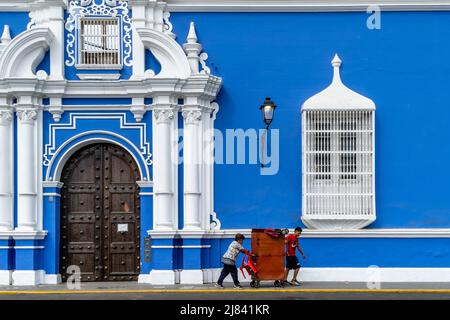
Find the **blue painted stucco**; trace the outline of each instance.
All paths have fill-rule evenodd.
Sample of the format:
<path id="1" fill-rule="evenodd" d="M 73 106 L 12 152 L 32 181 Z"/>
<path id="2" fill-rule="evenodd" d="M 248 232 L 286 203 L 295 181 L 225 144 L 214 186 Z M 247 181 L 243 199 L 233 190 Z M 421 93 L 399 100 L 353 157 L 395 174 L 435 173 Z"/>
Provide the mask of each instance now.
<path id="1" fill-rule="evenodd" d="M 18 35 L 27 29 L 27 26 L 30 20 L 28 12 L 0 12 L 0 24 L 1 32 L 3 32 L 3 25 L 9 25 L 12 39 Z"/>
<path id="2" fill-rule="evenodd" d="M 450 12 L 381 12 L 381 30 L 370 30 L 366 27 L 367 13 L 180 13 L 176 12 L 170 16 L 180 43 L 185 41 L 190 21 L 194 21 L 199 39 L 209 56 L 208 63 L 213 73 L 223 78 L 223 87 L 217 99 L 220 107 L 215 126 L 224 132 L 226 128 L 263 128 L 259 107 L 266 96 L 271 96 L 278 106 L 271 128 L 280 130 L 280 172 L 273 176 L 261 176 L 258 165 L 215 165 L 215 208 L 224 228 L 275 227 L 284 226 L 293 227 L 300 224 L 301 204 L 301 121 L 300 106 L 306 99 L 325 88 L 331 82 L 332 74 L 330 62 L 336 52 L 344 59 L 341 72 L 344 83 L 354 90 L 374 100 L 377 106 L 376 119 L 376 188 L 377 220 L 368 228 L 433 228 L 450 226 L 450 201 L 448 196 L 450 169 L 447 165 L 450 154 L 450 131 L 446 129 L 450 122 L 450 111 L 445 102 L 450 100 L 450 92 L 447 87 L 450 64 L 450 45 L 445 41 L 450 35 Z"/>
<path id="3" fill-rule="evenodd" d="M 195 21 L 199 41 L 209 56 L 207 63 L 213 74 L 223 78 L 223 86 L 217 100 L 220 106 L 215 126 L 225 134 L 227 129 L 263 129 L 259 106 L 266 96 L 271 96 L 278 106 L 271 128 L 279 130 L 280 151 L 279 172 L 275 175 L 261 175 L 260 164 L 215 164 L 215 209 L 224 229 L 267 227 L 294 227 L 301 224 L 301 104 L 309 97 L 325 88 L 331 82 L 332 72 L 330 61 L 337 51 L 343 60 L 342 79 L 349 87 L 376 101 L 376 190 L 377 220 L 368 228 L 450 228 L 450 201 L 448 195 L 450 176 L 450 168 L 447 164 L 450 157 L 450 109 L 446 105 L 450 95 L 447 85 L 450 66 L 450 46 L 446 40 L 450 35 L 450 12 L 382 12 L 381 30 L 370 30 L 366 28 L 367 13 L 178 13 L 170 15 L 179 44 L 185 43 L 190 21 Z M 305 238 L 300 241 L 308 259 L 300 262 L 306 267 L 364 267 L 375 265 L 382 267 L 450 267 L 450 239 L 442 238 Z M 20 270 L 43 269 L 49 274 L 59 273 L 59 197 L 43 196 L 44 228 L 49 234 L 41 241 L 2 239 L 0 246 L 9 248 L 0 250 L 0 270 Z M 219 268 L 221 257 L 233 238 L 218 239 L 214 238 L 183 239 L 176 237 L 167 239 L 152 239 L 152 245 L 160 247 L 151 251 L 151 261 L 141 263 L 141 272 L 147 274 L 153 269 L 164 270 Z M 56 149 L 63 148 L 55 157 L 55 163 L 72 147 L 85 139 L 111 139 L 130 150 L 142 172 L 150 171 L 144 178 L 151 179 L 152 166 L 144 162 L 134 147 L 139 148 L 140 138 L 137 130 L 121 130 L 117 120 L 81 120 L 73 130 L 61 130 L 56 137 Z M 73 113 L 91 114 L 82 106 L 109 105 L 129 107 L 132 103 L 131 98 L 65 98 L 61 102 L 72 109 L 64 112 L 59 124 L 68 124 Z M 144 239 L 153 227 L 153 189 L 149 186 L 141 191 L 149 194 L 141 196 L 140 249 L 144 261 Z M 27 13 L 0 13 L 0 24 L 10 24 L 13 37 L 25 30 L 28 19 Z M 183 229 L 183 165 L 178 170 L 178 212 L 179 228 Z M 44 112 L 43 149 L 49 142 L 49 126 L 55 123 L 50 113 Z M 149 111 L 141 122 L 146 124 L 147 142 L 152 143 L 152 115 Z M 147 49 L 146 54 L 146 68 L 159 72 L 161 67 Z M 129 123 L 138 124 L 130 111 L 111 110 L 95 112 L 123 114 Z M 49 53 L 37 68 L 49 72 Z M 77 80 L 75 68 L 66 67 L 68 80 Z M 72 136 L 91 131 L 98 131 L 80 137 L 63 147 Z M 44 246 L 45 249 L 11 249 L 12 246 Z M 56 167 L 43 165 L 43 179 L 50 169 L 53 177 Z M 132 68 L 123 68 L 121 80 L 128 79 Z M 45 188 L 43 193 L 59 193 L 58 188 Z M 152 97 L 145 97 L 145 104 L 152 104 Z M 118 133 L 127 139 L 114 137 L 111 133 Z M 243 245 L 250 249 L 250 242 L 248 238 Z M 17 195 L 17 175 L 15 171 L 15 191 Z M 184 125 L 179 115 L 179 129 Z M 13 202 L 17 209 L 17 196 Z M 44 99 L 44 106 L 51 102 Z M 16 129 L 13 137 L 17 141 Z"/>

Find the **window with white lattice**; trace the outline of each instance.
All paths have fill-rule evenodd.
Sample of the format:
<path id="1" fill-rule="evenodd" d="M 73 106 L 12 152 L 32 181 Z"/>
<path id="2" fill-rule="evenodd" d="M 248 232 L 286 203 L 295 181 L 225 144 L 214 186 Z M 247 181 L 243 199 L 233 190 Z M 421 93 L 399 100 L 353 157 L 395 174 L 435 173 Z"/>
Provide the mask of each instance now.
<path id="1" fill-rule="evenodd" d="M 119 18 L 80 18 L 79 25 L 79 48 L 78 67 L 106 69 L 116 69 L 121 67 L 120 42 L 120 28 Z"/>
<path id="2" fill-rule="evenodd" d="M 302 110 L 302 164 L 303 168 L 302 189 L 302 220 L 308 227 L 323 229 L 352 229 L 364 227 L 375 220 L 374 159 L 374 132 L 375 106 L 373 102 L 346 87 L 341 81 L 339 71 L 341 61 L 337 57 L 333 60 L 334 72 L 333 83 L 325 90 L 307 100 L 304 104 Z"/>

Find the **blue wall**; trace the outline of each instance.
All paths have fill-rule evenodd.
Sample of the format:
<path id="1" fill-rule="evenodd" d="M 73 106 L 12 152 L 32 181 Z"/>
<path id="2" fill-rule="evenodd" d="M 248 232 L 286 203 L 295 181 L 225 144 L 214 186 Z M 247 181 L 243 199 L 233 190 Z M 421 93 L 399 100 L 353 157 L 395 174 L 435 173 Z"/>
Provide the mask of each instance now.
<path id="1" fill-rule="evenodd" d="M 278 105 L 272 127 L 280 129 L 280 169 L 278 175 L 261 177 L 258 165 L 215 165 L 215 207 L 224 228 L 239 228 L 285 226 L 292 227 L 300 223 L 301 203 L 301 129 L 300 106 L 309 97 L 325 88 L 331 82 L 332 72 L 330 62 L 336 52 L 343 58 L 342 79 L 350 88 L 373 99 L 377 103 L 376 130 L 376 177 L 377 219 L 372 228 L 450 227 L 450 199 L 448 195 L 450 176 L 450 168 L 447 164 L 450 157 L 450 108 L 446 105 L 450 98 L 450 91 L 447 87 L 450 65 L 450 18 L 450 12 L 382 12 L 381 30 L 370 30 L 366 28 L 367 13 L 172 13 L 171 20 L 180 43 L 185 42 L 190 20 L 195 22 L 198 36 L 210 58 L 207 62 L 213 73 L 222 77 L 224 82 L 218 101 L 221 107 L 215 126 L 223 131 L 227 128 L 262 128 L 261 114 L 258 108 L 266 96 L 271 96 Z"/>
<path id="2" fill-rule="evenodd" d="M 4 25 L 10 25 L 11 37 L 13 38 L 21 33 L 26 30 L 29 20 L 28 12 L 0 12 L 0 33 L 4 32 L 3 31 Z"/>

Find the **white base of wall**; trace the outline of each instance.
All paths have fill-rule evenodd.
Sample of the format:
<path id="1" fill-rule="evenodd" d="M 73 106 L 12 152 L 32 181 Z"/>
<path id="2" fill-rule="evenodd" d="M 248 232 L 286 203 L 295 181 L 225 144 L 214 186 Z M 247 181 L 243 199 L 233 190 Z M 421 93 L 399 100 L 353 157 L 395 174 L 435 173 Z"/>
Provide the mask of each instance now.
<path id="1" fill-rule="evenodd" d="M 43 270 L 16 270 L 12 272 L 12 284 L 18 286 L 22 286 L 35 285 L 44 284 L 45 282 L 45 271 Z"/>
<path id="2" fill-rule="evenodd" d="M 338 282 L 342 281 L 353 282 L 365 282 L 370 283 L 381 282 L 450 282 L 450 268 L 384 268 L 371 267 L 367 268 L 302 268 L 299 273 L 299 280 L 307 282 Z M 291 279 L 291 274 L 288 278 Z"/>
<path id="3" fill-rule="evenodd" d="M 207 284 L 208 283 L 214 283 L 214 274 L 213 270 L 216 270 L 214 269 L 204 269 L 202 270 L 203 274 L 203 283 Z"/>
<path id="4" fill-rule="evenodd" d="M 210 270 L 210 274 L 209 278 L 210 282 L 204 282 L 207 283 L 216 283 L 219 278 L 220 274 L 222 270 L 221 268 L 216 268 L 214 269 L 208 269 Z M 244 270 L 246 278 L 243 277 L 242 272 L 241 272 L 238 267 L 238 280 L 241 282 L 246 283 L 251 281 L 251 279 L 245 271 Z M 232 275 L 229 275 L 225 278 L 224 283 L 233 283 L 231 276 Z"/>
<path id="5" fill-rule="evenodd" d="M 62 282 L 61 275 L 59 274 L 45 274 L 44 283 L 49 285 L 52 284 L 58 284 Z"/>
<path id="6" fill-rule="evenodd" d="M 0 285 L 10 285 L 12 282 L 12 271 L 8 270 L 0 270 Z"/>
<path id="7" fill-rule="evenodd" d="M 181 270 L 180 272 L 180 276 L 179 283 L 182 284 L 203 284 L 204 282 L 204 278 L 203 271 L 201 270 Z"/>
<path id="8" fill-rule="evenodd" d="M 298 277 L 298 281 L 309 282 L 362 282 L 366 283 L 401 282 L 450 282 L 450 268 L 382 268 L 370 267 L 368 268 L 301 268 Z M 204 271 L 204 283 L 215 283 L 218 279 L 220 275 L 221 269 L 208 269 Z M 245 279 L 238 268 L 238 278 L 240 282 L 247 283 L 251 281 L 250 277 L 246 275 Z M 233 283 L 230 275 L 223 281 L 226 283 Z M 288 274 L 288 280 L 292 280 L 293 270 Z"/>
<path id="9" fill-rule="evenodd" d="M 143 274 L 139 275 L 138 282 L 139 283 L 144 283 L 156 285 L 172 285 L 176 283 L 175 271 L 173 270 L 152 270 L 149 275 Z"/>

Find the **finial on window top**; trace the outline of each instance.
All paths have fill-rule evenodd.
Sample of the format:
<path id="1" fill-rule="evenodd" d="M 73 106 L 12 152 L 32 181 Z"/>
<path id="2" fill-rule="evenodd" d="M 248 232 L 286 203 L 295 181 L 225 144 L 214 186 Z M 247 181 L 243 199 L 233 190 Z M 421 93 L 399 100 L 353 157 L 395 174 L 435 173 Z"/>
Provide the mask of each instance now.
<path id="1" fill-rule="evenodd" d="M 331 62 L 331 63 L 334 69 L 333 80 L 333 82 L 343 82 L 341 81 L 340 72 L 340 67 L 342 63 L 342 61 L 338 55 L 337 52 Z"/>
<path id="2" fill-rule="evenodd" d="M 375 105 L 372 100 L 350 89 L 342 83 L 340 72 L 340 68 L 342 61 L 336 53 L 331 63 L 333 67 L 333 79 L 331 84 L 323 90 L 305 101 L 302 107 L 303 110 L 310 109 L 316 110 L 323 109 L 335 110 L 362 109 L 362 108 L 369 109 L 375 109 Z"/>
<path id="3" fill-rule="evenodd" d="M 8 44 L 11 40 L 10 28 L 9 25 L 5 25 L 4 28 L 3 33 L 1 37 L 1 43 L 4 44 Z"/>
<path id="4" fill-rule="evenodd" d="M 197 43 L 198 39 L 196 33 L 195 26 L 194 22 L 190 22 L 190 27 L 189 32 L 187 38 L 187 42 L 190 43 Z"/>

